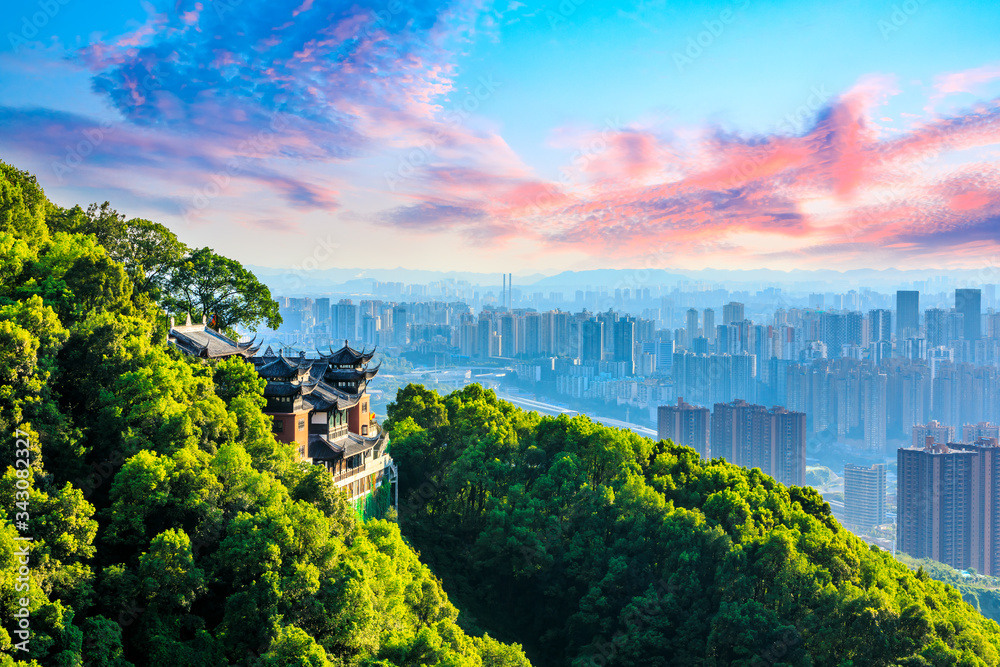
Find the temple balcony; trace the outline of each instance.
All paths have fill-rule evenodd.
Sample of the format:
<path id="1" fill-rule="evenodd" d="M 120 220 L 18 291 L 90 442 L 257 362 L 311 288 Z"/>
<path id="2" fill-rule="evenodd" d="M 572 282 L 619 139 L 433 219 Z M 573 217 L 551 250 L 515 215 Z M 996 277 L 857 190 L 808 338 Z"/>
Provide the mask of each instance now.
<path id="1" fill-rule="evenodd" d="M 380 456 L 367 461 L 360 466 L 348 470 L 333 477 L 334 483 L 337 488 L 349 487 L 352 483 L 357 482 L 374 473 L 382 472 L 383 474 L 376 484 L 375 489 L 386 481 L 393 481 L 396 477 L 396 467 L 389 453 L 384 453 Z M 372 490 L 367 490 L 356 492 L 352 495 L 352 500 Z"/>

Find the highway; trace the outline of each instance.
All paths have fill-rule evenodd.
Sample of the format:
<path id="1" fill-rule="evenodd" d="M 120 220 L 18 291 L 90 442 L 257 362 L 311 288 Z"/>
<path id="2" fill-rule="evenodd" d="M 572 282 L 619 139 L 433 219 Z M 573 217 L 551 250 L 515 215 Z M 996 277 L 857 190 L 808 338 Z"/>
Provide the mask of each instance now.
<path id="1" fill-rule="evenodd" d="M 579 412 L 565 407 L 541 402 L 521 396 L 513 395 L 498 391 L 498 397 L 531 411 L 536 411 L 542 414 L 557 416 L 561 414 L 572 416 L 579 414 Z M 587 414 L 592 420 L 612 427 L 629 429 L 642 436 L 656 438 L 657 432 L 650 428 L 616 419 L 597 416 Z"/>
<path id="2" fill-rule="evenodd" d="M 424 369 L 411 371 L 400 376 L 405 381 L 420 381 L 426 377 L 436 377 L 438 381 L 446 379 L 461 385 L 471 381 L 493 389 L 499 397 L 528 410 L 551 416 L 566 415 L 573 416 L 580 414 L 579 411 L 558 405 L 545 403 L 519 395 L 507 393 L 501 389 L 499 381 L 508 369 L 481 368 L 477 367 L 452 367 L 440 369 Z M 594 421 L 612 427 L 629 429 L 645 437 L 656 438 L 658 433 L 653 429 L 621 420 L 587 414 Z"/>

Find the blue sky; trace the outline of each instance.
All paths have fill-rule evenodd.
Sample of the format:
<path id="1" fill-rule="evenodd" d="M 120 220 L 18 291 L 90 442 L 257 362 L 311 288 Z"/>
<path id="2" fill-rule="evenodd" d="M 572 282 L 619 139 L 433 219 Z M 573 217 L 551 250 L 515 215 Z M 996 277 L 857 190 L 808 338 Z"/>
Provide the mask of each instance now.
<path id="1" fill-rule="evenodd" d="M 859 2 L 604 3 L 591 0 L 426 3 L 232 0 L 160 2 L 16 2 L 0 21 L 0 158 L 36 172 L 51 198 L 65 205 L 110 199 L 123 213 L 164 221 L 188 241 L 254 264 L 296 266 L 309 259 L 308 248 L 335 238 L 342 250 L 324 262 L 329 266 L 360 266 L 356 248 L 366 248 L 365 263 L 385 267 L 526 271 L 628 266 L 699 267 L 975 267 L 995 264 L 1000 203 L 997 144 L 1000 139 L 1000 8 L 993 3 Z"/>

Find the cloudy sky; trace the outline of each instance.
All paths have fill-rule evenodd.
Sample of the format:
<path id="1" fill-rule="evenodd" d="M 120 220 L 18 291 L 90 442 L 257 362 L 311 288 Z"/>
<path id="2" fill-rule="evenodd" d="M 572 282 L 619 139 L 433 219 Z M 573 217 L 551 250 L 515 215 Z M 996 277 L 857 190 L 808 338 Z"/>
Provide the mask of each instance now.
<path id="1" fill-rule="evenodd" d="M 0 22 L 0 158 L 35 172 L 51 198 L 64 205 L 110 200 L 121 212 L 169 224 L 186 241 L 253 264 L 290 267 L 320 260 L 320 266 L 529 272 L 606 267 L 714 268 L 973 268 L 998 263 L 1000 232 L 1000 4 L 923 0 L 899 2 L 610 2 L 571 0 L 482 2 L 282 0 L 14 0 Z"/>

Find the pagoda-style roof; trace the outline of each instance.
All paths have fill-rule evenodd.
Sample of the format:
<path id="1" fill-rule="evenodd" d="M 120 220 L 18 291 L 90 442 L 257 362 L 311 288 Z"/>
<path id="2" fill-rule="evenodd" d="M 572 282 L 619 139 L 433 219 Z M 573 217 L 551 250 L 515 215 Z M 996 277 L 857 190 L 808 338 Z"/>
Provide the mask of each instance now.
<path id="1" fill-rule="evenodd" d="M 331 365 L 345 367 L 349 366 L 354 367 L 366 364 L 374 357 L 375 348 L 369 352 L 364 350 L 359 351 L 351 347 L 346 339 L 344 345 L 341 349 L 334 351 L 330 347 L 330 355 L 320 355 L 324 360 L 328 361 Z"/>
<path id="2" fill-rule="evenodd" d="M 362 393 L 349 393 L 328 384 L 320 378 L 312 379 L 310 375 L 304 374 L 296 379 L 269 379 L 264 389 L 264 398 L 270 398 L 301 397 L 315 410 L 327 412 L 333 409 L 344 410 L 356 406 L 362 397 Z M 300 370 L 308 368 L 303 366 Z"/>
<path id="3" fill-rule="evenodd" d="M 380 365 L 373 368 L 335 368 L 331 367 L 326 370 L 324 376 L 324 380 L 329 381 L 345 381 L 360 382 L 370 380 L 379 372 Z"/>
<path id="4" fill-rule="evenodd" d="M 168 344 L 174 346 L 186 354 L 204 358 L 225 358 L 238 355 L 247 358 L 254 357 L 260 346 L 254 347 L 255 338 L 249 341 L 241 342 L 235 341 L 203 324 L 191 324 L 189 320 L 185 325 L 172 325 L 168 334 Z"/>
<path id="5" fill-rule="evenodd" d="M 361 398 L 361 394 L 348 394 L 331 386 L 321 381 L 317 383 L 306 397 L 307 402 L 311 404 L 315 410 L 327 411 L 335 407 L 340 410 L 345 410 L 358 404 Z"/>
<path id="6" fill-rule="evenodd" d="M 387 436 L 381 430 L 376 436 L 363 436 L 353 433 L 348 433 L 333 439 L 321 434 L 310 434 L 308 442 L 308 457 L 314 460 L 336 460 L 342 458 L 347 458 L 371 449 L 384 446 Z"/>
<path id="7" fill-rule="evenodd" d="M 260 376 L 267 380 L 283 381 L 289 381 L 295 379 L 303 379 L 303 376 L 309 373 L 311 366 L 303 363 L 304 359 L 300 358 L 289 359 L 282 353 L 270 360 L 262 359 L 265 363 L 257 367 L 257 371 Z"/>
<path id="8" fill-rule="evenodd" d="M 338 438 L 332 441 L 325 436 L 318 434 L 310 434 L 308 438 L 308 457 L 313 460 L 336 460 L 343 457 L 345 449 L 343 442 L 343 438 Z"/>
<path id="9" fill-rule="evenodd" d="M 285 381 L 271 381 L 266 384 L 263 394 L 265 398 L 286 397 L 290 397 L 298 395 L 302 389 L 300 385 Z"/>

